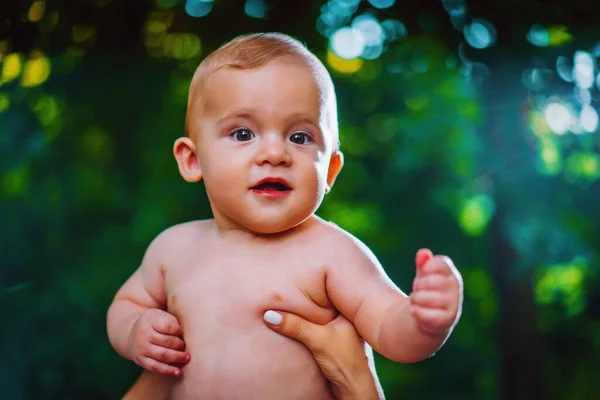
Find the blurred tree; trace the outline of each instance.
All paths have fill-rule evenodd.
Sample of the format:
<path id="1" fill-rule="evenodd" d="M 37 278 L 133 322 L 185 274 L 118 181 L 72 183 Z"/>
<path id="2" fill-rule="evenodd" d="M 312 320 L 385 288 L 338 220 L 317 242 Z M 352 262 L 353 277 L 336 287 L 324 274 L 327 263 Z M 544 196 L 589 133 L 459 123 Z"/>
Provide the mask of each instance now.
<path id="1" fill-rule="evenodd" d="M 342 146 L 347 166 L 319 212 L 357 235 L 377 253 L 394 280 L 408 291 L 413 275 L 413 252 L 423 244 L 453 257 L 465 278 L 465 311 L 454 336 L 436 357 L 418 365 L 398 365 L 378 357 L 378 368 L 388 398 L 585 399 L 600 391 L 597 379 L 600 297 L 598 289 L 599 211 L 593 200 L 597 198 L 600 162 L 594 117 L 597 95 L 596 3 L 527 1 L 477 2 L 442 0 L 438 2 L 337 0 L 304 2 L 250 1 L 205 1 L 17 0 L 4 2 L 0 9 L 0 239 L 4 246 L 0 283 L 6 328 L 0 333 L 2 398 L 118 398 L 140 371 L 111 350 L 105 335 L 105 311 L 118 287 L 133 272 L 152 236 L 173 223 L 211 216 L 202 185 L 186 185 L 179 179 L 170 151 L 173 140 L 182 134 L 188 82 L 203 56 L 238 34 L 257 31 L 281 31 L 299 37 L 329 65 L 338 89 Z M 337 33 L 350 26 L 362 35 L 360 52 L 343 40 Z M 594 56 L 591 70 L 574 60 Z"/>

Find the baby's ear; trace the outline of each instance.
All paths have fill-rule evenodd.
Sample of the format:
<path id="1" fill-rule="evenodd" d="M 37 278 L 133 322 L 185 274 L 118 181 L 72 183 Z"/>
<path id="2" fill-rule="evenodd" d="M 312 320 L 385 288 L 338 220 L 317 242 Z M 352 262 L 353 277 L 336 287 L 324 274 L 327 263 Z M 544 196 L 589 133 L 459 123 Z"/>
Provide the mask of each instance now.
<path id="1" fill-rule="evenodd" d="M 188 182 L 199 182 L 202 178 L 202 173 L 197 154 L 195 145 L 189 137 L 181 137 L 176 140 L 174 144 L 173 151 L 175 157 L 178 165 L 179 171 L 184 180 Z"/>
<path id="2" fill-rule="evenodd" d="M 342 169 L 344 162 L 343 154 L 341 151 L 337 151 L 332 154 L 330 161 L 327 178 L 327 185 L 325 190 L 327 194 L 331 189 L 338 175 Z"/>

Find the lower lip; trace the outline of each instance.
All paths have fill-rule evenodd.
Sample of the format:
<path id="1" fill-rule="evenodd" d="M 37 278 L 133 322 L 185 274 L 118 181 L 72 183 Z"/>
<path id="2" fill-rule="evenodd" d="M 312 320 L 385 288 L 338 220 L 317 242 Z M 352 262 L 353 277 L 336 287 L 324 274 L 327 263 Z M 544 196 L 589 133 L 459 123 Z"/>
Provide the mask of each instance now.
<path id="1" fill-rule="evenodd" d="M 279 198 L 283 197 L 287 195 L 292 191 L 290 190 L 282 191 L 268 190 L 264 190 L 252 189 L 252 192 L 260 196 L 268 198 Z"/>

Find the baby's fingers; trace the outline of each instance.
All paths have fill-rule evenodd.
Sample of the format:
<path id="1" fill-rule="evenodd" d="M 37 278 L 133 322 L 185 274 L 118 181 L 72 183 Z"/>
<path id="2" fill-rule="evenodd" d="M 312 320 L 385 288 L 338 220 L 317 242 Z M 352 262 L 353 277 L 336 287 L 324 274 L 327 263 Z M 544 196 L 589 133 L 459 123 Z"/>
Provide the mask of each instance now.
<path id="1" fill-rule="evenodd" d="M 440 255 L 436 255 L 427 261 L 420 269 L 421 274 L 433 274 L 450 275 L 454 275 L 456 270 L 453 262 L 449 257 Z"/>
<path id="2" fill-rule="evenodd" d="M 162 334 L 173 335 L 180 335 L 182 332 L 182 327 L 174 316 L 165 312 L 164 312 L 154 317 L 152 321 L 152 328 L 156 331 Z"/>
<path id="3" fill-rule="evenodd" d="M 434 274 L 415 278 L 413 284 L 413 291 L 424 290 L 434 290 L 441 291 L 448 290 L 457 285 L 456 281 L 451 277 L 439 274 Z"/>
<path id="4" fill-rule="evenodd" d="M 411 305 L 427 308 L 430 308 L 446 310 L 448 309 L 452 302 L 452 301 L 446 293 L 437 291 L 432 291 L 424 290 L 422 291 L 414 292 L 410 295 Z"/>
<path id="5" fill-rule="evenodd" d="M 177 351 L 160 346 L 152 345 L 147 352 L 147 356 L 157 361 L 168 364 L 185 364 L 189 362 L 190 358 L 190 353 Z"/>
<path id="6" fill-rule="evenodd" d="M 444 310 L 431 308 L 427 308 L 411 305 L 409 309 L 410 313 L 416 318 L 421 329 L 428 333 L 436 335 L 439 334 L 446 333 L 448 329 L 452 326 L 453 320 L 449 312 Z"/>
<path id="7" fill-rule="evenodd" d="M 169 376 L 178 377 L 181 375 L 181 369 L 155 360 L 155 359 L 148 357 L 141 357 L 138 364 L 148 371 L 160 374 L 165 376 Z"/>
<path id="8" fill-rule="evenodd" d="M 159 333 L 155 333 L 151 340 L 153 344 L 167 348 L 181 351 L 185 350 L 185 345 L 184 341 L 180 338 L 176 336 L 160 334 Z"/>

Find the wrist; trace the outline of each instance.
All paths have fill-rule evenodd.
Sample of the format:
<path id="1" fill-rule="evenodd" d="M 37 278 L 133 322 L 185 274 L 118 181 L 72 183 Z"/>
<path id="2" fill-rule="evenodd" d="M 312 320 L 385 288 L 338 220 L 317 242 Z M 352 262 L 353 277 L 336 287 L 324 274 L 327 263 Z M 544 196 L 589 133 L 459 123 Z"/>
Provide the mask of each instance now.
<path id="1" fill-rule="evenodd" d="M 140 317 L 142 313 L 137 313 L 132 315 L 125 325 L 127 334 L 126 339 L 126 344 L 124 353 L 124 357 L 129 360 L 133 361 L 134 353 L 133 348 L 134 350 L 134 333 L 136 324 Z"/>
<path id="2" fill-rule="evenodd" d="M 333 393 L 336 399 L 337 400 L 376 400 L 380 399 L 379 393 L 372 372 L 367 368 L 366 370 L 351 377 L 344 385 L 336 384 L 332 384 Z"/>
<path id="3" fill-rule="evenodd" d="M 441 330 L 437 329 L 433 329 L 423 326 L 417 324 L 418 330 L 421 334 L 429 337 L 435 339 L 443 339 L 447 337 L 449 335 L 450 331 L 449 329 L 443 329 Z"/>

